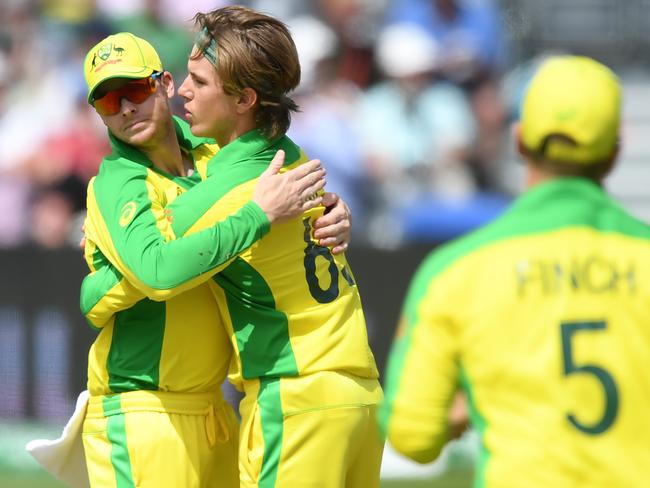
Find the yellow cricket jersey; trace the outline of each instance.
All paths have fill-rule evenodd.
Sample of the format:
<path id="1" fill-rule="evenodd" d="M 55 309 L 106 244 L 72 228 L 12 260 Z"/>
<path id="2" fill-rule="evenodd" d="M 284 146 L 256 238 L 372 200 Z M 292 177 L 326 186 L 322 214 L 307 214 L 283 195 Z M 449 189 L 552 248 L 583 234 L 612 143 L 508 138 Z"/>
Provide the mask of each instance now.
<path id="1" fill-rule="evenodd" d="M 160 171 L 139 151 L 111 137 L 112 154 L 103 161 L 99 173 L 89 184 L 85 230 L 87 238 L 85 256 L 91 271 L 82 284 L 81 307 L 89 322 L 100 333 L 90 349 L 88 389 L 93 396 L 136 390 L 154 390 L 178 392 L 196 392 L 217 391 L 225 376 L 232 352 L 217 306 L 208 284 L 201 284 L 268 231 L 270 223 L 256 204 L 244 202 L 225 219 L 186 239 L 176 240 L 167 206 L 181 194 L 201 181 L 205 175 L 207 162 L 219 148 L 210 141 L 193 137 L 185 122 L 175 118 L 176 134 L 182 149 L 192 155 L 197 170 L 191 177 L 175 177 Z"/>
<path id="2" fill-rule="evenodd" d="M 311 235 L 312 223 L 324 210 L 320 207 L 288 222 L 274 225 L 268 235 L 240 254 L 212 279 L 218 286 L 213 287 L 222 318 L 231 336 L 236 355 L 231 380 L 237 383 L 242 379 L 269 377 L 295 376 L 321 371 L 340 371 L 366 378 L 376 378 L 378 374 L 368 343 L 365 321 L 357 286 L 345 257 L 332 255 L 329 249 L 318 245 Z M 285 150 L 285 169 L 308 161 L 303 152 L 286 136 L 270 142 L 255 129 L 223 147 L 209 163 L 206 180 L 175 200 L 168 208 L 172 217 L 172 227 L 176 236 L 192 236 L 228 216 L 249 200 L 258 178 L 266 168 L 278 149 Z"/>
<path id="3" fill-rule="evenodd" d="M 402 322 L 390 356 L 385 401 L 381 415 L 381 426 L 397 450 L 422 463 L 434 459 L 446 441 L 446 415 L 455 390 L 460 384 L 469 398 L 472 424 L 480 433 L 481 447 L 474 486 L 499 487 L 647 487 L 650 462 L 650 373 L 650 227 L 628 215 L 595 184 L 582 178 L 562 178 L 536 186 L 521 197 L 506 214 L 488 226 L 433 253 L 419 269 L 411 285 L 404 307 Z"/>

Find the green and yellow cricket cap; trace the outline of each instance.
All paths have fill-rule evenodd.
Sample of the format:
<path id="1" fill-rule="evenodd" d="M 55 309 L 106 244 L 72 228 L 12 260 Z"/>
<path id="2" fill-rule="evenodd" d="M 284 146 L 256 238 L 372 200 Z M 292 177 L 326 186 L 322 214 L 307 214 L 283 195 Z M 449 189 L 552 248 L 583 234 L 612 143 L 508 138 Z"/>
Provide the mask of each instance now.
<path id="1" fill-rule="evenodd" d="M 616 75 L 605 66 L 588 57 L 568 56 L 552 57 L 542 64 L 532 79 L 525 95 L 521 116 L 521 139 L 526 150 L 550 160 L 585 165 L 596 163 L 606 160 L 612 153 L 617 143 L 619 132 L 621 104 L 621 89 Z M 575 146 L 558 139 L 548 139 L 551 135 L 565 136 L 576 142 Z"/>
<path id="2" fill-rule="evenodd" d="M 136 79 L 145 78 L 156 72 L 163 71 L 162 63 L 156 51 L 149 42 L 130 33 L 122 32 L 107 37 L 92 47 L 86 56 L 84 63 L 84 74 L 88 89 L 88 102 L 92 103 L 94 90 L 104 81 L 115 78 L 131 78 Z"/>

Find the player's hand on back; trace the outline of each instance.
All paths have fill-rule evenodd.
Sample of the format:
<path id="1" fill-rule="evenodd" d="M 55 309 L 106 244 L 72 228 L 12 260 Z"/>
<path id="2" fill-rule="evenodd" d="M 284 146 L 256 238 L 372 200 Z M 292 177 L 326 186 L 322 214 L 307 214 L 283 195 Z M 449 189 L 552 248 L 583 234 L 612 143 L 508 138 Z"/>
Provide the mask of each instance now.
<path id="1" fill-rule="evenodd" d="M 312 160 L 284 173 L 278 173 L 283 166 L 285 155 L 284 151 L 279 150 L 266 170 L 261 175 L 254 191 L 252 200 L 263 210 L 271 223 L 289 219 L 297 216 L 321 204 L 323 198 L 316 193 L 325 186 L 325 172 L 319 160 Z"/>
<path id="2" fill-rule="evenodd" d="M 350 233 L 352 222 L 352 216 L 349 208 L 345 202 L 334 193 L 325 193 L 323 196 L 323 204 L 326 208 L 326 213 L 322 216 L 315 220 L 313 226 L 315 230 L 313 234 L 321 246 L 330 247 L 333 254 L 339 254 L 344 252 L 348 247 L 351 238 Z"/>

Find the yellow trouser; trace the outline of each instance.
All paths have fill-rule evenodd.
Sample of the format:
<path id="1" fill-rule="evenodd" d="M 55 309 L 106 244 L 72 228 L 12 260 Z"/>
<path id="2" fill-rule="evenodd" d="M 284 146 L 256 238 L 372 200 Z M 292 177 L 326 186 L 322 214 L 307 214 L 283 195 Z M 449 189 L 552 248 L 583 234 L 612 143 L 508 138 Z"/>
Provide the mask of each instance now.
<path id="1" fill-rule="evenodd" d="M 234 488 L 239 486 L 237 460 L 238 423 L 232 408 L 224 401 L 220 391 L 211 393 L 177 393 L 150 391 L 135 391 L 112 395 L 91 397 L 83 427 L 83 441 L 91 487 L 101 488 L 147 487 L 156 488 L 194 488 L 215 487 Z"/>
<path id="2" fill-rule="evenodd" d="M 244 382 L 245 397 L 241 404 L 242 426 L 240 437 L 240 479 L 242 487 L 323 488 L 373 488 L 379 486 L 379 475 L 383 446 L 376 423 L 376 409 L 383 396 L 378 381 L 335 372 L 321 372 L 305 376 L 289 378 L 266 378 Z"/>

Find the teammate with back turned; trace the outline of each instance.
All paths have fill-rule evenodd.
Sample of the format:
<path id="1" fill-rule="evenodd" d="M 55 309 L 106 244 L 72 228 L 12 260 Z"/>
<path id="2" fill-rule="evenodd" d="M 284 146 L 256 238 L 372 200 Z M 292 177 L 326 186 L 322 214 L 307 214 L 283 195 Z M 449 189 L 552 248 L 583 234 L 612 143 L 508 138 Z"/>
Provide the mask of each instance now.
<path id="1" fill-rule="evenodd" d="M 588 57 L 560 56 L 546 61 L 529 84 L 517 133 L 519 150 L 525 162 L 528 189 L 504 215 L 486 227 L 432 253 L 420 267 L 411 284 L 404 307 L 402 321 L 390 356 L 385 400 L 381 415 L 381 427 L 397 450 L 420 462 L 435 460 L 448 437 L 447 413 L 455 392 L 462 387 L 468 399 L 471 422 L 481 437 L 475 487 L 647 487 L 650 462 L 650 419 L 646 413 L 650 395 L 650 227 L 627 213 L 605 191 L 601 183 L 613 166 L 619 150 L 620 86 L 613 72 Z"/>

